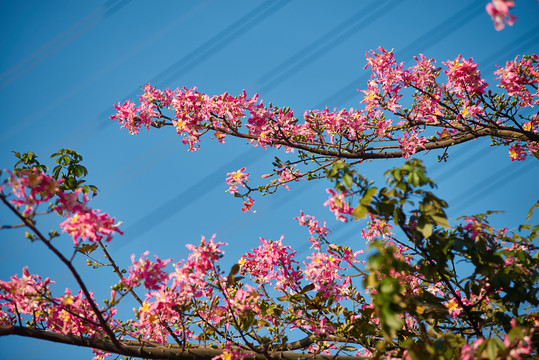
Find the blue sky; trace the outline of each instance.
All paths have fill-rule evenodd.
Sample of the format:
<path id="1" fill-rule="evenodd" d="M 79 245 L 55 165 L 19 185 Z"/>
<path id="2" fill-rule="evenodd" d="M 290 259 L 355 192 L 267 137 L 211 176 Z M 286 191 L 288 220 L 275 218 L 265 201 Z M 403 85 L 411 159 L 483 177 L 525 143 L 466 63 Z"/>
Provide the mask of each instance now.
<path id="1" fill-rule="evenodd" d="M 258 238 L 277 239 L 284 233 L 286 243 L 298 250 L 300 256 L 306 256 L 308 233 L 293 220 L 300 210 L 326 220 L 333 230 L 333 240 L 359 249 L 365 245 L 359 234 L 361 224 L 339 224 L 325 207 L 327 182 L 299 183 L 271 197 L 257 198 L 257 213 L 242 214 L 240 201 L 226 193 L 226 173 L 246 166 L 254 181 L 269 170 L 272 157 L 280 153 L 251 148 L 244 141 L 231 139 L 224 145 L 204 140 L 200 150 L 190 154 L 171 128 L 131 136 L 108 117 L 114 113 L 113 103 L 135 98 L 147 81 L 160 88 L 193 87 L 211 95 L 223 92 L 257 94 L 266 102 L 293 108 L 297 117 L 307 109 L 357 107 L 361 97 L 355 90 L 366 87 L 365 53 L 380 46 L 394 50 L 397 60 L 410 64 L 420 52 L 440 63 L 461 55 L 477 61 L 484 77 L 491 82 L 495 66 L 522 54 L 539 53 L 539 4 L 535 1 L 518 0 L 514 12 L 518 17 L 516 24 L 498 33 L 484 10 L 487 1 L 310 1 L 216 1 L 165 1 L 111 0 L 107 1 L 0 1 L 0 49 L 0 104 L 3 112 L 0 136 L 1 168 L 11 168 L 14 162 L 11 151 L 34 151 L 45 164 L 49 155 L 60 148 L 71 148 L 82 154 L 89 172 L 88 183 L 97 185 L 101 191 L 91 204 L 123 221 L 124 236 L 115 238 L 109 248 L 120 265 L 128 266 L 131 253 L 138 257 L 146 250 L 165 258 L 179 260 L 187 255 L 185 244 L 199 242 L 201 235 L 217 234 L 217 240 L 229 243 L 225 264 L 232 264 L 243 253 L 258 245 Z M 436 154 L 419 155 L 429 166 L 429 173 L 439 185 L 437 194 L 449 202 L 450 219 L 487 210 L 505 210 L 493 219 L 494 224 L 513 228 L 522 222 L 530 206 L 539 199 L 539 162 L 533 159 L 519 163 L 508 160 L 507 148 L 491 149 L 487 142 L 479 140 L 453 149 L 448 163 L 436 164 Z M 1 231 L 0 278 L 5 280 L 28 264 L 30 272 L 54 279 L 58 293 L 73 284 L 69 274 L 40 244 L 29 244 L 18 231 Z M 91 351 L 13 337 L 2 337 L 0 341 L 4 359 L 91 358 Z M 79 258 L 83 276 L 100 300 L 116 279 L 107 276 L 107 270 L 89 270 Z M 371 179 L 382 180 L 385 169 L 402 164 L 401 160 L 364 163 L 360 170 Z M 0 214 L 3 224 L 12 219 L 2 207 Z M 68 250 L 71 240 L 64 236 L 60 240 Z M 51 227 L 60 222 L 53 218 L 44 224 Z"/>

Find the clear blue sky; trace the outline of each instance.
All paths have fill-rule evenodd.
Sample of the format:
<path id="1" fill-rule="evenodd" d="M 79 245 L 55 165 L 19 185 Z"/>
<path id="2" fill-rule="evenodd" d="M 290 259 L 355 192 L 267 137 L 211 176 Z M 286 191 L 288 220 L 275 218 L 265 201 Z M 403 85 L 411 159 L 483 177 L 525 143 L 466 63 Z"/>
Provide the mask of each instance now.
<path id="1" fill-rule="evenodd" d="M 514 12 L 518 17 L 516 24 L 498 33 L 484 9 L 487 1 L 397 1 L 275 1 L 143 1 L 133 0 L 85 1 L 33 1 L 0 1 L 0 105 L 2 110 L 0 140 L 1 168 L 11 168 L 14 162 L 11 151 L 34 151 L 44 161 L 59 148 L 70 148 L 80 152 L 89 171 L 88 183 L 98 185 L 100 193 L 91 204 L 123 221 L 124 236 L 115 238 L 109 249 L 121 265 L 128 266 L 131 253 L 138 257 L 144 250 L 178 261 L 187 254 L 184 244 L 199 242 L 201 235 L 217 234 L 217 240 L 229 243 L 225 264 L 232 264 L 241 254 L 258 245 L 258 238 L 277 239 L 284 233 L 286 241 L 306 257 L 308 233 L 293 220 L 300 210 L 328 221 L 334 231 L 332 239 L 362 249 L 361 224 L 338 224 L 323 204 L 329 184 L 323 182 L 298 184 L 271 197 L 257 198 L 256 214 L 242 214 L 240 201 L 226 193 L 225 174 L 246 165 L 254 180 L 268 171 L 274 153 L 246 146 L 243 141 L 230 139 L 225 146 L 205 140 L 200 151 L 189 154 L 171 128 L 132 136 L 108 118 L 114 111 L 112 104 L 134 98 L 140 86 L 149 82 L 161 88 L 196 87 L 211 95 L 224 92 L 239 93 L 245 88 L 250 95 L 258 92 L 264 101 L 293 108 L 298 117 L 307 109 L 359 106 L 360 96 L 355 90 L 366 87 L 365 53 L 380 46 L 395 50 L 396 59 L 410 63 L 419 52 L 443 62 L 461 55 L 476 59 L 485 77 L 491 81 L 495 63 L 502 64 L 519 54 L 539 53 L 539 3 L 529 0 L 517 0 Z M 430 165 L 429 173 L 439 185 L 439 196 L 449 201 L 451 218 L 495 208 L 507 212 L 493 219 L 495 224 L 514 227 L 523 220 L 530 206 L 539 199 L 539 162 L 532 159 L 523 163 L 510 162 L 506 148 L 494 150 L 483 140 L 455 148 L 446 164 L 435 163 L 436 153 L 421 157 Z M 1 231 L 0 278 L 5 280 L 28 264 L 30 272 L 53 278 L 58 292 L 74 284 L 69 274 L 41 244 L 29 244 L 19 232 Z M 0 337 L 1 359 L 58 359 L 91 358 L 91 351 L 14 337 Z M 107 276 L 107 270 L 87 270 L 81 257 L 82 274 L 100 301 L 117 279 Z M 403 163 L 399 160 L 364 164 L 360 170 L 373 179 L 382 179 L 383 170 Z M 0 215 L 4 224 L 12 219 L 2 207 Z M 58 240 L 68 247 L 72 240 L 65 236 Z"/>

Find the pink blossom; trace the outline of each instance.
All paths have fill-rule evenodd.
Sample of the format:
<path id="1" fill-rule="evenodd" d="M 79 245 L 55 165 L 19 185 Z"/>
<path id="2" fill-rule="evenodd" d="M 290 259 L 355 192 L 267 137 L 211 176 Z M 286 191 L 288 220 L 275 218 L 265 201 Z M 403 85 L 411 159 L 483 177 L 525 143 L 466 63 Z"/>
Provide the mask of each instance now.
<path id="1" fill-rule="evenodd" d="M 475 240 L 479 235 L 483 235 L 485 231 L 485 228 L 489 226 L 475 218 L 465 218 L 467 219 L 463 219 L 468 223 L 462 228 L 464 229 L 470 232 L 471 232 L 471 238 Z"/>
<path id="2" fill-rule="evenodd" d="M 499 80 L 502 88 L 506 89 L 508 96 L 516 96 L 519 98 L 521 106 L 532 106 L 539 103 L 539 99 L 533 99 L 539 97 L 539 91 L 537 91 L 533 94 L 531 94 L 529 88 L 533 89 L 533 84 L 539 83 L 539 67 L 538 63 L 539 57 L 536 55 L 532 56 L 526 60 L 522 59 L 518 61 L 518 54 L 513 61 L 507 61 L 504 69 L 498 66 L 498 70 L 493 73 L 500 76 L 495 79 Z"/>
<path id="3" fill-rule="evenodd" d="M 329 199 L 324 203 L 324 206 L 329 206 L 330 209 L 335 215 L 338 220 L 345 222 L 348 220 L 346 215 L 351 215 L 354 209 L 349 206 L 349 204 L 344 200 L 347 196 L 347 191 L 338 193 L 331 189 L 325 189 L 330 195 Z"/>
<path id="4" fill-rule="evenodd" d="M 512 145 L 511 145 L 508 152 L 509 152 L 509 156 L 512 162 L 513 161 L 521 161 L 525 160 L 528 154 L 526 148 L 519 143 L 518 142 Z"/>
<path id="5" fill-rule="evenodd" d="M 517 17 L 514 15 L 509 14 L 509 10 L 514 6 L 514 0 L 493 0 L 486 5 L 486 9 L 487 13 L 491 16 L 494 21 L 495 25 L 495 29 L 499 31 L 504 28 L 504 23 L 510 26 L 515 22 Z"/>
<path id="6" fill-rule="evenodd" d="M 509 350 L 508 358 L 520 360 L 528 357 L 524 355 L 532 354 L 533 350 L 533 342 L 531 337 L 529 333 L 523 328 L 521 336 L 516 336 L 511 333 L 504 335 L 503 343 L 506 349 Z M 517 321 L 514 317 L 511 321 L 511 327 L 514 329 L 518 329 L 518 325 Z"/>
<path id="7" fill-rule="evenodd" d="M 157 290 L 168 280 L 169 276 L 167 272 L 163 271 L 163 269 L 172 259 L 161 260 L 155 255 L 155 263 L 143 257 L 148 256 L 149 250 L 143 253 L 138 262 L 135 262 L 135 255 L 130 256 L 133 264 L 129 269 L 129 278 L 123 280 L 126 284 L 132 287 L 137 286 L 140 281 L 144 279 L 144 288 L 151 290 Z"/>
<path id="8" fill-rule="evenodd" d="M 113 232 L 123 233 L 119 228 L 120 223 L 115 223 L 115 219 L 110 217 L 107 213 L 103 213 L 99 210 L 89 210 L 77 212 L 60 224 L 61 229 L 71 235 L 76 247 L 80 241 L 87 240 L 94 243 L 104 239 L 107 241 L 111 241 Z"/>
<path id="9" fill-rule="evenodd" d="M 214 357 L 213 356 L 212 360 L 242 360 L 249 355 L 251 354 L 249 353 L 243 353 L 238 350 L 239 349 L 232 350 L 231 347 L 231 343 L 229 342 L 228 341 L 222 354 Z"/>
<path id="10" fill-rule="evenodd" d="M 114 105 L 114 106 L 118 112 L 110 117 L 112 119 L 117 119 L 122 128 L 127 128 L 130 134 L 138 134 L 140 127 L 136 120 L 138 108 L 136 107 L 134 102 L 128 100 L 123 104 L 118 103 Z"/>
<path id="11" fill-rule="evenodd" d="M 392 232 L 393 226 L 385 221 L 377 218 L 369 214 L 369 220 L 367 229 L 362 229 L 362 237 L 368 241 L 372 240 L 373 238 L 380 237 L 387 240 L 395 234 Z"/>
<path id="12" fill-rule="evenodd" d="M 93 311 L 88 300 L 80 289 L 77 295 L 73 295 L 69 289 L 66 289 L 64 295 L 56 299 L 55 303 L 48 315 L 47 324 L 47 328 L 55 332 L 78 334 L 83 333 L 89 336 L 100 332 L 100 325 L 95 325 L 98 321 L 97 317 Z M 104 313 L 106 319 L 110 321 L 117 309 L 111 308 L 108 314 Z M 91 320 L 89 321 L 81 321 L 81 318 Z M 92 295 L 92 300 L 95 301 Z"/>
<path id="13" fill-rule="evenodd" d="M 27 215 L 35 211 L 36 207 L 40 204 L 48 201 L 59 192 L 59 185 L 64 181 L 62 180 L 56 181 L 51 177 L 34 169 L 32 170 L 19 172 L 17 176 L 8 171 L 10 175 L 8 182 L 12 189 L 12 193 L 19 199 L 10 200 L 11 203 L 17 206 L 25 206 L 23 214 Z"/>
<path id="14" fill-rule="evenodd" d="M 465 98 L 469 95 L 472 96 L 476 94 L 483 94 L 485 89 L 489 85 L 481 78 L 479 69 L 477 71 L 477 65 L 471 57 L 469 60 L 463 59 L 461 54 L 454 60 L 452 61 L 442 62 L 449 68 L 443 72 L 448 76 L 447 88 L 461 98 Z"/>
<path id="15" fill-rule="evenodd" d="M 238 191 L 238 186 L 245 187 L 247 182 L 249 182 L 248 175 L 250 174 L 242 172 L 247 169 L 245 168 L 247 167 L 243 167 L 235 172 L 227 173 L 228 177 L 226 179 L 227 185 L 228 183 L 229 189 L 226 191 L 232 194 L 236 194 Z"/>
<path id="16" fill-rule="evenodd" d="M 313 244 L 313 246 L 316 250 L 320 250 L 320 240 L 327 238 L 327 234 L 331 231 L 326 227 L 326 223 L 325 220 L 322 226 L 319 220 L 315 220 L 315 216 L 306 215 L 300 210 L 300 216 L 293 219 L 298 220 L 301 226 L 307 226 L 311 235 L 317 234 L 316 237 L 312 236 L 309 237 L 309 241 Z"/>
<path id="17" fill-rule="evenodd" d="M 248 212 L 252 207 L 253 206 L 255 201 L 249 196 L 247 200 L 244 200 L 243 205 L 244 203 L 244 205 L 241 210 L 244 212 Z M 257 211 L 252 211 L 255 212 Z"/>
<path id="18" fill-rule="evenodd" d="M 453 298 L 448 301 L 449 302 L 444 303 L 444 304 L 448 311 L 450 316 L 453 318 L 457 318 L 460 314 L 462 311 L 462 309 L 456 299 L 457 298 Z"/>
<path id="19" fill-rule="evenodd" d="M 37 275 L 31 275 L 28 270 L 28 266 L 22 269 L 22 277 L 20 278 L 16 275 L 12 276 L 10 281 L 0 281 L 0 300 L 8 302 L 1 305 L 6 308 L 8 312 L 14 315 L 18 312 L 24 314 L 32 314 L 35 312 L 48 308 L 47 301 L 43 296 L 50 295 L 49 284 L 54 283 L 47 277 L 44 281 Z"/>
<path id="20" fill-rule="evenodd" d="M 477 358 L 476 355 L 477 351 L 481 345 L 485 340 L 484 338 L 479 338 L 475 340 L 474 340 L 472 344 L 471 345 L 467 344 L 464 345 L 461 350 L 461 360 L 474 360 Z"/>
<path id="21" fill-rule="evenodd" d="M 288 246 L 282 244 L 283 237 L 277 241 L 267 241 L 262 238 L 260 240 L 262 244 L 251 252 L 243 255 L 240 261 L 240 270 L 242 274 L 249 274 L 252 279 L 261 285 L 268 283 L 272 280 L 276 280 L 276 288 L 285 290 L 290 288 L 295 289 L 302 278 L 302 274 L 292 266 L 297 263 L 294 259 L 295 252 Z"/>
<path id="22" fill-rule="evenodd" d="M 425 148 L 424 144 L 429 140 L 425 137 L 420 136 L 414 131 L 404 131 L 401 138 L 397 139 L 400 148 L 402 152 L 403 159 L 408 159 L 409 157 L 417 152 L 418 148 Z"/>
<path id="23" fill-rule="evenodd" d="M 339 294 L 340 292 L 340 287 L 336 281 L 342 279 L 341 275 L 338 274 L 339 270 L 343 270 L 345 269 L 339 266 L 341 259 L 332 255 L 328 255 L 327 253 L 314 253 L 306 258 L 311 260 L 309 263 L 305 262 L 305 278 L 311 280 L 317 291 L 323 291 L 326 297 Z"/>
<path id="24" fill-rule="evenodd" d="M 286 182 L 293 181 L 291 180 L 298 181 L 299 181 L 299 171 L 297 170 L 293 170 L 294 165 L 293 165 L 289 168 L 283 166 L 281 171 L 277 173 L 280 182 L 287 190 L 291 190 L 290 189 L 286 184 Z"/>

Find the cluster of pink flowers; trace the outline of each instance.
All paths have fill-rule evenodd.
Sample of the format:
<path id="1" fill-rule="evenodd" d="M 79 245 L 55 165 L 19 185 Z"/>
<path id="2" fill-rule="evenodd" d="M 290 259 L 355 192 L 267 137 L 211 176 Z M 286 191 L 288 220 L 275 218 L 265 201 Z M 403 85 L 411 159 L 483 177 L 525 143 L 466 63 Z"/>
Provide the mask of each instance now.
<path id="1" fill-rule="evenodd" d="M 88 301 L 81 289 L 76 296 L 72 295 L 70 290 L 66 289 L 65 294 L 61 297 L 57 298 L 55 306 L 52 306 L 47 315 L 47 328 L 52 331 L 67 334 L 84 334 L 91 337 L 101 333 L 101 328 L 99 322 Z M 111 308 L 109 312 L 104 314 L 108 323 L 116 313 L 116 308 Z M 82 318 L 87 321 L 81 321 Z"/>
<path id="2" fill-rule="evenodd" d="M 293 219 L 300 221 L 298 223 L 302 226 L 307 226 L 311 235 L 308 241 L 311 242 L 316 250 L 320 250 L 320 240 L 326 240 L 327 236 L 330 231 L 326 226 L 325 220 L 322 226 L 320 221 L 316 220 L 314 216 L 306 215 L 300 210 L 300 216 Z M 316 237 L 312 235 L 316 235 Z"/>
<path id="3" fill-rule="evenodd" d="M 90 209 L 86 209 L 81 211 L 76 212 L 59 225 L 64 231 L 71 235 L 76 246 L 82 241 L 86 240 L 90 242 L 95 243 L 103 239 L 107 242 L 111 240 L 114 232 L 123 233 L 118 229 L 119 223 L 115 223 L 115 219 L 110 217 L 107 213 L 103 213 L 99 210 Z"/>
<path id="4" fill-rule="evenodd" d="M 60 226 L 67 233 L 72 236 L 75 246 L 81 241 L 97 242 L 103 239 L 110 241 L 114 232 L 123 234 L 119 228 L 120 223 L 115 223 L 115 219 L 110 217 L 107 213 L 103 213 L 99 210 L 90 209 L 87 205 L 89 196 L 82 194 L 82 188 L 72 192 L 62 191 L 59 186 L 63 180 L 56 181 L 50 176 L 36 170 L 19 172 L 16 176 L 11 173 L 6 185 L 1 185 L 0 190 L 11 186 L 11 193 L 17 198 L 9 201 L 15 206 L 25 206 L 23 214 L 27 216 L 35 211 L 40 204 L 55 201 L 54 210 L 68 217 Z"/>
<path id="5" fill-rule="evenodd" d="M 134 257 L 132 257 L 134 265 L 130 270 L 131 276 L 125 280 L 129 285 L 133 282 L 135 286 L 140 279 L 146 279 L 145 287 L 151 290 L 157 290 L 148 293 L 144 302 L 136 311 L 138 320 L 135 324 L 138 333 L 146 339 L 160 342 L 165 341 L 169 334 L 164 322 L 173 323 L 183 323 L 181 307 L 185 306 L 195 299 L 206 298 L 211 300 L 214 290 L 214 284 L 220 281 L 216 276 L 215 262 L 225 253 L 219 247 L 227 244 L 214 242 L 214 236 L 208 242 L 203 236 L 199 247 L 190 244 L 185 246 L 192 251 L 187 260 L 174 264 L 175 271 L 168 275 L 162 270 L 171 260 L 162 261 L 156 258 L 156 262 L 152 264 L 142 256 L 138 264 L 134 264 Z M 197 337 L 195 333 L 187 327 L 182 327 L 173 331 L 177 335 L 188 339 Z"/>
<path id="6" fill-rule="evenodd" d="M 227 342 L 225 346 L 225 348 L 222 354 L 214 357 L 213 356 L 212 360 L 242 360 L 249 355 L 249 353 L 241 352 L 237 349 L 231 349 L 231 343 Z"/>
<path id="7" fill-rule="evenodd" d="M 374 130 L 377 136 L 391 139 L 395 138 L 391 119 L 385 119 L 381 110 L 395 111 L 401 107 L 398 103 L 402 96 L 399 92 L 406 87 L 412 87 L 418 90 L 414 111 L 423 119 L 429 119 L 436 122 L 436 117 L 442 113 L 439 104 L 440 89 L 436 82 L 440 69 L 434 66 L 434 59 L 428 59 L 421 54 L 416 60 L 417 64 L 405 70 L 401 64 L 397 64 L 392 52 L 379 48 L 366 54 L 367 67 L 371 67 L 373 72 L 362 103 L 366 103 L 366 109 L 362 111 L 352 110 L 329 111 L 329 109 L 307 111 L 304 116 L 305 123 L 299 123 L 293 116 L 293 111 L 289 109 L 266 108 L 257 96 L 248 97 L 245 92 L 235 98 L 227 93 L 211 97 L 198 92 L 196 88 L 159 91 L 148 84 L 144 87 L 145 93 L 140 96 L 141 106 L 137 107 L 131 102 L 115 105 L 118 112 L 111 117 L 136 134 L 142 125 L 148 127 L 163 119 L 169 119 L 154 109 L 174 109 L 175 118 L 170 119 L 180 134 L 187 137 L 191 150 L 195 150 L 200 137 L 210 128 L 218 133 L 217 137 L 221 142 L 227 134 L 236 135 L 244 125 L 253 144 L 280 146 L 278 141 L 300 139 L 304 143 L 314 143 L 323 137 L 323 131 L 329 138 L 329 143 L 333 143 L 334 135 L 344 136 L 358 142 L 362 141 L 369 129 Z M 446 62 L 448 69 L 444 71 L 449 80 L 443 87 L 461 98 L 483 93 L 488 84 L 481 78 L 480 73 L 472 59 L 466 60 L 459 56 L 455 60 Z M 512 79 L 512 75 L 502 80 L 502 86 Z M 509 64 L 504 73 L 513 73 Z M 535 71 L 529 63 L 528 68 Z M 422 91 L 429 91 L 428 96 Z M 520 90 L 522 84 L 517 82 Z M 246 123 L 241 121 L 247 117 Z"/>
<path id="8" fill-rule="evenodd" d="M 37 275 L 30 274 L 27 267 L 23 267 L 21 279 L 16 275 L 12 276 L 10 281 L 0 281 L 0 311 L 3 325 L 14 324 L 18 321 L 15 316 L 31 315 L 38 324 L 44 324 L 49 331 L 61 333 L 82 334 L 86 336 L 93 336 L 101 331 L 97 318 L 88 301 L 80 290 L 76 296 L 72 295 L 70 290 L 66 288 L 65 295 L 58 297 L 52 297 L 49 285 L 53 283 L 48 277 L 44 281 Z M 116 308 L 111 308 L 107 313 L 103 313 L 107 322 L 111 321 L 116 312 Z M 7 309 L 5 313 L 3 308 Z"/>
<path id="9" fill-rule="evenodd" d="M 469 218 L 463 219 L 467 222 L 466 223 L 462 228 L 470 232 L 471 232 L 471 238 L 476 240 L 479 235 L 483 236 L 485 232 L 485 229 L 488 229 L 489 227 L 486 223 L 482 222 L 477 219 L 472 217 L 473 218 Z"/>
<path id="10" fill-rule="evenodd" d="M 7 303 L 0 303 L 0 309 L 6 306 L 8 313 L 13 314 L 19 313 L 24 314 L 33 314 L 47 307 L 47 303 L 46 296 L 50 295 L 49 285 L 53 282 L 47 277 L 44 281 L 37 275 L 31 275 L 28 270 L 28 267 L 24 267 L 22 271 L 22 277 L 20 278 L 16 275 L 12 276 L 10 281 L 0 281 L 0 301 L 7 301 Z M 12 323 L 8 319 L 4 319 L 8 323 Z"/>
<path id="11" fill-rule="evenodd" d="M 409 132 L 404 132 L 402 137 L 397 140 L 399 144 L 399 148 L 401 149 L 404 159 L 408 159 L 411 155 L 415 154 L 418 148 L 425 148 L 424 144 L 428 141 L 426 137 L 420 137 L 414 130 Z"/>
<path id="12" fill-rule="evenodd" d="M 240 266 L 240 270 L 242 274 L 248 274 L 257 283 L 261 286 L 275 280 L 277 289 L 285 291 L 288 289 L 297 290 L 298 285 L 303 277 L 301 273 L 298 269 L 294 269 L 294 264 L 298 264 L 294 259 L 295 252 L 288 246 L 284 246 L 282 243 L 283 238 L 277 241 L 267 241 L 260 237 L 261 245 L 249 253 L 244 254 L 239 262 Z"/>
<path id="13" fill-rule="evenodd" d="M 512 161 L 519 160 L 525 160 L 528 155 L 532 155 L 539 156 L 539 142 L 530 141 L 522 142 L 518 141 L 510 146 L 509 151 L 509 155 Z M 531 132 L 535 134 L 539 134 L 539 114 L 535 114 L 530 117 L 530 121 L 527 122 L 522 125 L 523 130 Z"/>
<path id="14" fill-rule="evenodd" d="M 40 204 L 49 202 L 59 191 L 59 186 L 63 180 L 56 181 L 52 177 L 37 171 L 23 171 L 16 175 L 10 172 L 8 172 L 10 176 L 6 185 L 0 185 L 0 191 L 7 187 L 11 187 L 11 193 L 15 195 L 17 199 L 9 201 L 14 205 L 19 206 L 26 206 L 23 212 L 24 216 L 34 212 Z"/>
<path id="15" fill-rule="evenodd" d="M 532 338 L 533 332 L 529 332 L 524 330 L 519 330 L 517 321 L 513 318 L 511 321 L 511 328 L 517 331 L 512 331 L 508 334 L 504 335 L 503 344 L 503 348 L 501 352 L 503 358 L 519 360 L 528 358 L 528 355 L 533 352 L 533 342 Z M 493 339 L 485 340 L 487 339 L 481 337 L 476 339 L 470 344 L 463 345 L 460 360 L 474 360 L 482 356 L 478 352 L 481 346 L 487 341 L 493 341 Z"/>
<path id="16" fill-rule="evenodd" d="M 282 167 L 282 171 L 278 171 L 277 174 L 279 178 L 278 182 L 284 187 L 288 190 L 290 190 L 290 188 L 285 183 L 293 180 L 294 181 L 299 181 L 300 177 L 299 174 L 299 170 L 294 170 L 295 165 L 288 167 L 288 168 L 284 166 Z"/>
<path id="17" fill-rule="evenodd" d="M 331 254 L 318 252 L 316 252 L 306 258 L 312 261 L 303 263 L 306 265 L 305 272 L 305 277 L 313 283 L 317 291 L 323 291 L 325 296 L 335 295 L 340 293 L 338 281 L 342 280 L 342 278 L 338 271 L 345 270 L 345 268 L 340 267 L 341 259 Z"/>
<path id="18" fill-rule="evenodd" d="M 362 229 L 362 237 L 368 241 L 369 241 L 375 238 L 381 238 L 386 240 L 392 237 L 395 234 L 392 232 L 393 226 L 385 221 L 379 219 L 369 214 L 369 220 L 368 225 L 366 229 Z"/>
<path id="19" fill-rule="evenodd" d="M 176 271 L 171 274 L 172 284 L 171 289 L 178 289 L 181 298 L 185 299 L 201 297 L 210 297 L 212 290 L 208 285 L 205 277 L 210 274 L 215 272 L 214 263 L 223 256 L 224 252 L 218 248 L 223 245 L 227 245 L 226 243 L 214 242 L 215 234 L 208 242 L 203 236 L 199 246 L 189 245 L 185 246 L 192 251 L 185 263 L 180 262 L 175 265 Z"/>
<path id="20" fill-rule="evenodd" d="M 151 290 L 158 290 L 163 284 L 167 282 L 169 278 L 169 274 L 163 270 L 172 259 L 161 260 L 155 255 L 156 261 L 152 262 L 148 259 L 144 257 L 149 254 L 149 250 L 143 253 L 138 262 L 135 262 L 135 255 L 130 256 L 133 265 L 129 269 L 130 276 L 126 279 L 124 278 L 123 282 L 131 288 L 137 287 L 141 280 L 143 280 L 145 288 Z"/>
<path id="21" fill-rule="evenodd" d="M 530 85 L 539 83 L 539 55 L 534 55 L 518 60 L 518 54 L 513 61 L 506 62 L 506 66 L 502 69 L 499 65 L 498 70 L 494 72 L 495 75 L 499 75 L 496 79 L 500 81 L 501 88 L 504 88 L 509 96 L 516 96 L 520 102 L 520 106 L 527 107 L 539 104 L 539 91 L 535 85 L 535 93 L 531 94 L 527 85 Z"/>
<path id="22" fill-rule="evenodd" d="M 481 285 L 481 289 L 479 294 L 475 294 L 472 292 L 470 292 L 470 297 L 462 296 L 459 290 L 455 290 L 457 297 L 453 297 L 448 301 L 443 304 L 447 308 L 449 315 L 453 318 L 458 318 L 463 310 L 459 303 L 461 303 L 465 306 L 476 306 L 480 302 L 484 301 L 486 304 L 490 303 L 490 298 L 486 295 L 490 287 L 490 284 L 483 282 L 479 284 Z"/>
<path id="23" fill-rule="evenodd" d="M 340 151 L 349 152 L 376 152 L 380 149 L 398 148 L 405 159 L 418 152 L 429 149 L 431 144 L 481 126 L 492 127 L 483 95 L 488 85 L 481 75 L 473 59 L 464 59 L 460 54 L 456 59 L 442 63 L 447 67 L 443 72 L 447 77 L 446 83 L 437 83 L 442 68 L 436 66 L 434 59 L 429 59 L 421 54 L 415 58 L 416 64 L 406 69 L 395 60 L 393 52 L 380 47 L 375 51 L 366 52 L 367 66 L 371 68 L 372 74 L 361 101 L 365 106 L 364 110 L 346 109 L 306 110 L 303 123 L 295 118 L 293 110 L 287 108 L 267 107 L 256 95 L 249 97 L 244 90 L 238 97 L 227 93 L 211 96 L 198 92 L 196 88 L 181 88 L 161 91 L 148 84 L 144 86 L 144 92 L 140 97 L 140 107 L 129 101 L 115 105 L 117 113 L 110 117 L 117 120 L 132 133 L 138 133 L 141 127 L 173 125 L 191 151 L 198 149 L 201 136 L 213 130 L 217 141 L 224 142 L 227 136 L 246 138 L 255 146 L 284 146 L 287 151 L 297 147 L 305 147 L 332 152 Z M 537 105 L 539 94 L 536 89 L 532 91 L 538 80 L 539 57 L 534 55 L 520 60 L 516 59 L 497 71 L 498 79 L 510 96 L 519 98 L 522 107 Z M 509 140 L 511 160 L 522 160 L 539 149 L 537 141 L 517 141 Z M 228 191 L 236 195 L 241 187 L 245 187 L 249 178 L 243 169 L 227 174 Z M 270 185 L 287 187 L 286 182 L 300 179 L 298 171 L 286 168 L 274 172 L 280 179 L 272 181 Z M 488 5 L 487 10 L 497 19 L 504 19 L 513 2 L 500 0 Z M 407 88 L 415 91 L 411 109 L 402 109 L 400 102 L 403 96 L 402 91 Z M 332 209 L 342 221 L 350 208 L 339 208 L 339 201 L 330 201 Z M 426 130 L 429 125 L 442 127 L 440 138 L 428 136 Z M 245 195 L 243 205 L 243 212 L 251 210 L 255 200 Z M 537 134 L 537 128 L 532 126 L 530 132 Z M 166 116 L 165 111 L 173 112 L 174 116 Z M 395 126 L 393 116 L 400 118 Z M 380 146 L 370 147 L 375 140 Z M 340 147 L 342 143 L 346 143 L 346 149 Z M 509 120 L 501 119 L 502 125 Z"/>
<path id="24" fill-rule="evenodd" d="M 443 62 L 449 69 L 444 71 L 448 79 L 446 88 L 456 95 L 458 98 L 464 99 L 470 96 L 473 97 L 474 95 L 483 94 L 485 89 L 488 85 L 485 80 L 481 78 L 480 72 L 477 68 L 477 64 L 473 62 L 472 57 L 468 60 L 464 59 L 461 60 L 462 56 L 460 54 L 455 60 L 451 61 Z"/>

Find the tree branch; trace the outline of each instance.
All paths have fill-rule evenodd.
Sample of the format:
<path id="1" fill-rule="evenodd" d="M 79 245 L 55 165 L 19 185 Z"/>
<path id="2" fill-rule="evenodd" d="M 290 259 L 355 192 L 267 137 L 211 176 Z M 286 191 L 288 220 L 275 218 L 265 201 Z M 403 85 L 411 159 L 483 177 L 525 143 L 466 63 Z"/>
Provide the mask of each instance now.
<path id="1" fill-rule="evenodd" d="M 13 326 L 6 326 L 2 325 L 0 328 L 0 336 L 15 335 L 26 337 L 41 339 L 54 342 L 96 349 L 121 355 L 153 359 L 205 360 L 210 360 L 214 357 L 222 354 L 224 349 L 218 349 L 205 346 L 196 346 L 192 348 L 183 349 L 177 346 L 163 346 L 150 343 L 140 343 L 132 341 L 121 340 L 121 352 L 112 342 L 101 339 L 77 336 L 70 334 L 62 334 L 25 327 Z M 262 354 L 248 353 L 246 359 L 261 360 L 301 360 L 305 359 L 318 360 L 358 360 L 367 358 L 354 356 L 340 355 L 335 356 L 320 354 L 304 354 L 291 352 L 268 352 L 269 358 Z"/>

